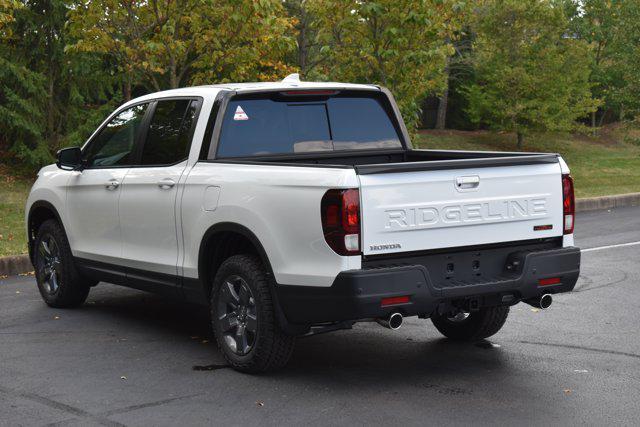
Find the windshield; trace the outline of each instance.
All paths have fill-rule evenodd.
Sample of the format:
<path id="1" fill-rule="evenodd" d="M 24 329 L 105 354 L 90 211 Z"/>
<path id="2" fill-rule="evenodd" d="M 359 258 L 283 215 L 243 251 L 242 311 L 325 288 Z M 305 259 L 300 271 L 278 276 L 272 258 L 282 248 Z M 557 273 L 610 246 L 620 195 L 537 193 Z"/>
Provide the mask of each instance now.
<path id="1" fill-rule="evenodd" d="M 366 149 L 401 148 L 400 136 L 389 113 L 390 107 L 385 97 L 378 93 L 341 94 L 304 96 L 288 96 L 277 93 L 266 96 L 235 98 L 229 102 L 223 121 L 217 154 L 217 158 L 296 153 Z"/>

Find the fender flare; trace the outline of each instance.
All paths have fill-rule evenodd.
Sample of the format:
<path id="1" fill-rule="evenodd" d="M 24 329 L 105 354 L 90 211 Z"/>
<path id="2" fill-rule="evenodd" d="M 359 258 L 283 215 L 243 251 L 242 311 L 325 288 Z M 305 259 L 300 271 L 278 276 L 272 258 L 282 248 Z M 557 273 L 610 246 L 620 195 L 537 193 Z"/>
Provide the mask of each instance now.
<path id="1" fill-rule="evenodd" d="M 258 252 L 259 255 L 269 274 L 275 278 L 268 256 L 262 244 L 255 234 L 251 230 L 244 226 L 233 222 L 222 222 L 213 225 L 207 229 L 201 240 L 198 257 L 198 270 L 199 276 L 201 276 L 207 262 L 206 256 L 205 245 L 214 234 L 222 232 L 235 232 L 247 238 L 251 242 Z"/>
<path id="2" fill-rule="evenodd" d="M 203 287 L 209 286 L 204 280 L 203 274 L 208 261 L 206 255 L 206 244 L 213 235 L 220 232 L 235 232 L 247 238 L 256 249 L 261 260 L 267 270 L 268 275 L 272 278 L 270 287 L 272 299 L 274 305 L 276 320 L 284 332 L 290 335 L 301 335 L 306 333 L 309 329 L 309 325 L 303 325 L 291 324 L 287 319 L 281 306 L 277 289 L 278 285 L 276 281 L 270 261 L 264 247 L 256 235 L 248 227 L 232 222 L 222 222 L 213 225 L 207 229 L 201 240 L 198 257 L 198 274 Z"/>

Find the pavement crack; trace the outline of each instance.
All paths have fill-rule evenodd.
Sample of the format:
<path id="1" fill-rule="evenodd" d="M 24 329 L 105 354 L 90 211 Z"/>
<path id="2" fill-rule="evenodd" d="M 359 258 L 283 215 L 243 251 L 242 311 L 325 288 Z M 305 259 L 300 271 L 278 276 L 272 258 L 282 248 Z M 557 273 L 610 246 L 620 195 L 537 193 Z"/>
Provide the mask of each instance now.
<path id="1" fill-rule="evenodd" d="M 521 340 L 522 341 L 517 341 L 518 343 L 534 345 L 542 345 L 546 346 L 564 348 L 582 350 L 590 351 L 599 353 L 617 355 L 629 357 L 636 358 L 640 359 L 640 355 L 632 353 L 613 350 L 602 349 L 576 345 L 553 343 L 549 343 L 529 341 Z"/>
<path id="2" fill-rule="evenodd" d="M 628 279 L 628 275 L 629 274 L 624 271 L 622 271 L 623 276 L 621 279 L 611 282 L 609 282 L 595 286 L 587 287 L 583 286 L 581 287 L 577 290 L 574 289 L 573 293 L 578 293 L 582 292 L 589 291 L 612 286 L 617 285 L 624 282 Z"/>
<path id="3" fill-rule="evenodd" d="M 125 407 L 104 412 L 99 415 L 106 417 L 110 416 L 147 408 L 159 406 L 175 401 L 189 398 L 194 397 L 201 395 L 200 393 L 171 398 L 150 402 L 141 404 L 133 405 Z"/>
<path id="4" fill-rule="evenodd" d="M 124 427 L 124 425 L 93 414 L 82 409 L 30 392 L 19 391 L 0 386 L 0 392 L 9 396 L 28 400 L 74 416 L 92 420 L 102 425 L 112 427 Z"/>

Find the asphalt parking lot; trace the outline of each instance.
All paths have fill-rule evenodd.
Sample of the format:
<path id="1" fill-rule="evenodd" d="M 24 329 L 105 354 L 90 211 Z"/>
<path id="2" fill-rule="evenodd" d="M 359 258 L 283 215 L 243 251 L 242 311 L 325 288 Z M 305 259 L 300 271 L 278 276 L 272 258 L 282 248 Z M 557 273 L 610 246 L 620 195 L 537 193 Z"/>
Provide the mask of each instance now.
<path id="1" fill-rule="evenodd" d="M 408 319 L 396 333 L 374 324 L 359 324 L 352 330 L 300 339 L 288 369 L 272 374 L 252 377 L 226 368 L 208 331 L 206 310 L 169 301 L 145 293 L 103 284 L 92 290 L 87 304 L 77 310 L 48 309 L 40 299 L 32 276 L 11 277 L 0 280 L 0 425 L 230 425 L 495 424 L 639 425 L 640 412 L 640 245 L 608 246 L 640 242 L 640 207 L 579 214 L 576 229 L 578 247 L 591 250 L 582 253 L 582 276 L 574 292 L 556 297 L 550 310 L 536 311 L 522 303 L 514 307 L 503 331 L 484 343 L 463 345 L 444 340 L 428 320 Z"/>

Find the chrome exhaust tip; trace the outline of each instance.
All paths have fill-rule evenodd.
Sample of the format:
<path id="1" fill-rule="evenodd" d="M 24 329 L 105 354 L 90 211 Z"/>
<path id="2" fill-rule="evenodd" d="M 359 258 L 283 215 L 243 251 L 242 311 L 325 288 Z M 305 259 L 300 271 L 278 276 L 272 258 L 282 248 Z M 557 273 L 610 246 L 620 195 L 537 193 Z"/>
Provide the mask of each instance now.
<path id="1" fill-rule="evenodd" d="M 398 330 L 402 326 L 403 322 L 403 318 L 402 314 L 398 312 L 394 312 L 387 317 L 386 318 L 376 319 L 377 323 L 389 329 L 394 330 Z"/>
<path id="2" fill-rule="evenodd" d="M 542 309 L 546 309 L 550 307 L 552 304 L 553 300 L 552 295 L 548 294 L 541 295 L 543 296 L 523 301 L 530 305 L 536 308 Z"/>

